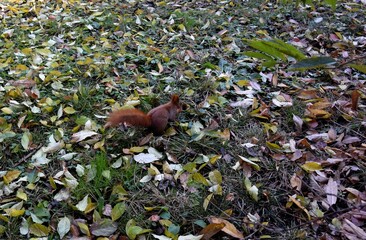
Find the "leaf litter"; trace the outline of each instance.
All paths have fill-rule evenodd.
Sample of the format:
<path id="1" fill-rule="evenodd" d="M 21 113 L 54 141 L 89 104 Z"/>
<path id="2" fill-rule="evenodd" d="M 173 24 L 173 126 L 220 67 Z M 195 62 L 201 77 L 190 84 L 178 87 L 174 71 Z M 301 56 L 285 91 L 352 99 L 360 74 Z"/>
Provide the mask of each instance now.
<path id="1" fill-rule="evenodd" d="M 365 239 L 366 199 L 365 189 L 366 121 L 365 56 L 364 1 L 356 1 L 332 5 L 333 13 L 328 5 L 300 5 L 227 1 L 214 4 L 204 2 L 100 1 L 22 2 L 9 0 L 0 4 L 2 20 L 0 54 L 0 160 L 0 237 L 18 236 L 38 238 L 56 236 L 60 238 L 105 237 L 124 239 L 151 237 L 158 239 L 209 239 L 236 238 Z M 178 92 L 189 107 L 161 138 L 143 134 L 139 129 L 105 131 L 103 119 L 112 109 L 129 106 L 150 109 L 158 98 L 168 98 L 171 92 Z"/>

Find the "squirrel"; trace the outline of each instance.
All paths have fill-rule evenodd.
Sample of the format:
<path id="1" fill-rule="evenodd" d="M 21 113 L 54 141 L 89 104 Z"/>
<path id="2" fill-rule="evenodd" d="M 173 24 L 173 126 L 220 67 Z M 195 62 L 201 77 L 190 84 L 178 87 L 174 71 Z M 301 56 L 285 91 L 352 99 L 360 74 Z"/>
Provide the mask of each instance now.
<path id="1" fill-rule="evenodd" d="M 105 125 L 105 128 L 109 127 L 124 126 L 133 126 L 146 127 L 150 129 L 155 135 L 161 135 L 164 131 L 167 125 L 169 120 L 173 122 L 176 118 L 179 112 L 181 112 L 182 108 L 178 95 L 174 94 L 169 102 L 156 107 L 149 111 L 147 114 L 140 110 L 136 109 L 123 109 L 111 112 Z"/>

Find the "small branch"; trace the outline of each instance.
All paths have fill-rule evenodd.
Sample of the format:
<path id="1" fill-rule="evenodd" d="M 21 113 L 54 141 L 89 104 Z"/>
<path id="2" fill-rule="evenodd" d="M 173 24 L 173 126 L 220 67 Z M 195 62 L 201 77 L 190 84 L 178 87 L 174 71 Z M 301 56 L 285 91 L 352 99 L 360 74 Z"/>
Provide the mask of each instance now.
<path id="1" fill-rule="evenodd" d="M 365 56 L 361 56 L 353 59 L 351 59 L 345 62 L 338 65 L 337 68 L 339 68 L 343 67 L 343 66 L 355 61 L 360 60 L 364 58 L 366 58 L 366 54 Z"/>
<path id="2" fill-rule="evenodd" d="M 41 144 L 38 146 L 25 156 L 18 161 L 18 162 L 14 164 L 15 167 L 19 165 L 23 162 L 24 162 L 29 158 L 44 145 L 42 144 Z"/>

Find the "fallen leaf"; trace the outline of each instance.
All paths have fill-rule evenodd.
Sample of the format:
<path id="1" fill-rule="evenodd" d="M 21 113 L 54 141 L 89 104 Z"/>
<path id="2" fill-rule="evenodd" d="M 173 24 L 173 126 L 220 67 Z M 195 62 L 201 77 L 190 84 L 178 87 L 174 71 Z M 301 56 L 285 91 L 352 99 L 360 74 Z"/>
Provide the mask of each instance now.
<path id="1" fill-rule="evenodd" d="M 327 185 L 324 188 L 325 192 L 327 195 L 327 203 L 331 206 L 335 204 L 337 200 L 338 189 L 338 185 L 337 182 L 334 181 L 333 178 L 329 178 Z"/>
<path id="2" fill-rule="evenodd" d="M 134 155 L 134 160 L 139 163 L 143 163 L 144 164 L 153 162 L 159 160 L 159 158 L 157 158 L 155 154 L 149 153 L 140 153 L 136 155 Z"/>
<path id="3" fill-rule="evenodd" d="M 243 233 L 238 230 L 237 229 L 233 224 L 228 221 L 224 219 L 211 216 L 211 217 L 208 218 L 211 223 L 215 223 L 218 224 L 224 223 L 225 225 L 225 227 L 221 230 L 224 232 L 235 238 L 241 239 L 245 238 L 244 237 Z"/>
<path id="4" fill-rule="evenodd" d="M 72 137 L 71 142 L 79 142 L 87 138 L 98 134 L 98 133 L 95 132 L 90 130 L 83 130 L 73 134 Z"/>
<path id="5" fill-rule="evenodd" d="M 225 223 L 221 222 L 223 223 L 211 223 L 204 228 L 200 231 L 200 234 L 204 234 L 203 235 L 202 239 L 204 240 L 208 240 L 220 231 L 225 227 Z"/>

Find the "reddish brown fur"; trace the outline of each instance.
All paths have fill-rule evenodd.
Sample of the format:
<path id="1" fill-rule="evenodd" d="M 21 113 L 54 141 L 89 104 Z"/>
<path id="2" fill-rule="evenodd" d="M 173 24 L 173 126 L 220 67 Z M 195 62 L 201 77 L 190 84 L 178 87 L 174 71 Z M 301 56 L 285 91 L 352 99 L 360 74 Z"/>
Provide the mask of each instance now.
<path id="1" fill-rule="evenodd" d="M 115 111 L 111 113 L 107 121 L 107 125 L 113 127 L 115 127 L 122 124 L 130 125 L 134 126 L 147 127 L 151 126 L 151 119 L 143 112 L 137 109 L 120 109 L 122 110 Z"/>
<path id="2" fill-rule="evenodd" d="M 169 120 L 174 121 L 177 115 L 181 110 L 181 106 L 179 102 L 179 95 L 172 95 L 171 100 L 167 103 L 159 106 L 150 110 L 147 114 L 137 109 L 133 109 L 119 110 L 111 113 L 106 123 L 105 127 L 114 127 L 123 124 L 135 126 L 146 127 L 150 127 L 152 131 L 156 134 L 162 134 L 167 126 Z"/>

